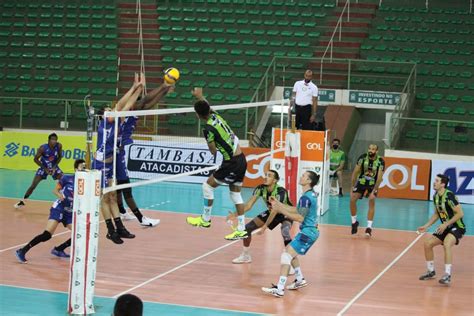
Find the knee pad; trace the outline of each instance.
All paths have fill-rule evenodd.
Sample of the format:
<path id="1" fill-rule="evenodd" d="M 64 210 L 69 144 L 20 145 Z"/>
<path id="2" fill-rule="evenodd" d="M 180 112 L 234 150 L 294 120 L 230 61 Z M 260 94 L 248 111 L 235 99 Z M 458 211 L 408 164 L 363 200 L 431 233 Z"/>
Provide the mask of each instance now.
<path id="1" fill-rule="evenodd" d="M 214 190 L 216 189 L 211 186 L 206 182 L 204 182 L 202 186 L 203 191 L 203 195 L 205 199 L 209 200 L 213 200 L 214 198 Z"/>
<path id="2" fill-rule="evenodd" d="M 248 235 L 251 235 L 253 231 L 254 231 L 258 228 L 254 221 L 253 220 L 251 221 L 245 225 L 245 230 L 247 231 Z"/>
<path id="3" fill-rule="evenodd" d="M 239 205 L 237 204 L 242 204 L 244 203 L 240 192 L 236 192 L 230 191 L 230 197 L 234 204 Z"/>
<path id="4" fill-rule="evenodd" d="M 132 198 L 133 198 L 132 193 L 132 189 L 129 187 L 122 190 L 123 195 L 126 200 Z"/>
<path id="5" fill-rule="evenodd" d="M 281 234 L 285 242 L 290 241 L 291 241 L 291 236 L 290 231 L 291 227 L 291 223 L 287 221 L 285 221 L 281 223 Z"/>
<path id="6" fill-rule="evenodd" d="M 291 262 L 293 258 L 288 252 L 284 251 L 281 256 L 281 264 L 284 265 L 291 265 Z"/>
<path id="7" fill-rule="evenodd" d="M 48 241 L 52 237 L 51 233 L 45 230 L 40 236 L 41 236 L 41 239 L 44 243 L 44 241 Z"/>

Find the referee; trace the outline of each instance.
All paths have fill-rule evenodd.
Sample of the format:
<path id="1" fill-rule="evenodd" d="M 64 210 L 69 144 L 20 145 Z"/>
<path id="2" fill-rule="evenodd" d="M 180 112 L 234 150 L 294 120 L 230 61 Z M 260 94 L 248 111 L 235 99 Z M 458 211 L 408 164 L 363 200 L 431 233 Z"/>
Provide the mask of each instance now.
<path id="1" fill-rule="evenodd" d="M 292 107 L 295 106 L 296 118 L 296 128 L 304 130 L 313 130 L 312 126 L 316 120 L 316 113 L 318 98 L 318 88 L 315 84 L 311 82 L 312 76 L 313 74 L 311 70 L 306 70 L 304 76 L 304 80 L 296 81 L 293 88 L 292 99 Z"/>

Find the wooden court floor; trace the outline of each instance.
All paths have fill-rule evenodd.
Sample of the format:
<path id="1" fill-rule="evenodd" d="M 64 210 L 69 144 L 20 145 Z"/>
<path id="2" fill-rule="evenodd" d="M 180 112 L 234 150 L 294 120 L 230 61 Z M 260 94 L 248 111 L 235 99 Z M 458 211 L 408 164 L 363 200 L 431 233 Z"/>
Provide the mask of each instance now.
<path id="1" fill-rule="evenodd" d="M 115 245 L 105 238 L 105 227 L 102 223 L 97 273 L 96 292 L 97 297 L 114 297 L 127 292 L 133 293 L 150 303 L 203 307 L 203 315 L 216 313 L 223 315 L 227 311 L 250 313 L 287 315 L 336 315 L 418 237 L 413 231 L 377 228 L 372 239 L 364 238 L 362 228 L 357 236 L 351 236 L 347 226 L 322 224 L 320 237 L 308 254 L 301 259 L 303 273 L 310 286 L 295 292 L 287 291 L 282 299 L 264 295 L 259 288 L 276 282 L 278 278 L 280 256 L 283 246 L 279 230 L 268 231 L 262 236 L 254 236 L 251 248 L 253 263 L 245 265 L 235 265 L 230 261 L 241 252 L 241 241 L 228 242 L 222 237 L 230 231 L 223 217 L 214 217 L 211 229 L 190 228 L 185 222 L 186 213 L 144 211 L 148 216 L 162 219 L 157 228 L 141 228 L 136 221 L 125 222 L 128 229 L 137 235 L 136 239 L 126 241 L 123 245 Z M 454 250 L 453 277 L 451 287 L 440 286 L 436 280 L 419 281 L 418 277 L 425 269 L 422 240 L 427 236 L 421 236 L 410 249 L 348 308 L 346 315 L 472 315 L 474 308 L 473 298 L 474 280 L 474 238 L 466 235 Z M 69 261 L 54 257 L 49 253 L 52 248 L 70 236 L 64 229 L 59 229 L 51 240 L 35 247 L 27 254 L 28 264 L 18 264 L 13 251 L 44 230 L 51 202 L 31 201 L 21 210 L 13 209 L 14 199 L 2 198 L 0 204 L 0 279 L 2 285 L 36 290 L 40 297 L 44 292 L 39 290 L 67 292 L 69 272 Z M 5 315 L 9 315 L 14 306 L 25 304 L 23 297 L 19 296 L 6 302 L 0 297 L 0 311 Z M 435 251 L 436 270 L 439 278 L 444 271 L 442 247 Z M 39 316 L 49 302 L 45 300 L 34 307 Z"/>

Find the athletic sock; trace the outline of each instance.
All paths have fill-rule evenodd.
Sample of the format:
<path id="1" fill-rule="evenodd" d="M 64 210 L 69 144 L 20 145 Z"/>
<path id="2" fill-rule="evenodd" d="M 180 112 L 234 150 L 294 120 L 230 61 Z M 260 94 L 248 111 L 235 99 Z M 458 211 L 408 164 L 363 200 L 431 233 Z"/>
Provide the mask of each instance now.
<path id="1" fill-rule="evenodd" d="M 120 230 L 125 229 L 125 228 L 120 218 L 121 217 L 116 217 L 118 218 L 114 218 L 114 222 L 117 229 L 118 230 Z"/>
<path id="2" fill-rule="evenodd" d="M 451 272 L 452 264 L 445 264 L 445 273 L 451 275 Z"/>
<path id="3" fill-rule="evenodd" d="M 69 238 L 69 239 L 60 245 L 54 248 L 58 251 L 63 251 L 67 248 L 71 246 L 71 238 Z"/>
<path id="4" fill-rule="evenodd" d="M 36 236 L 26 245 L 22 248 L 23 252 L 26 253 L 33 247 L 40 243 L 48 240 L 51 238 L 51 234 L 49 232 L 45 231 L 43 233 Z"/>
<path id="5" fill-rule="evenodd" d="M 240 231 L 244 231 L 245 229 L 245 215 L 239 215 L 238 218 L 238 228 L 236 228 Z"/>
<path id="6" fill-rule="evenodd" d="M 209 222 L 211 218 L 212 206 L 204 206 L 203 208 L 203 212 L 202 216 L 203 220 Z"/>
<path id="7" fill-rule="evenodd" d="M 357 219 L 357 216 L 351 216 L 351 218 L 352 224 L 356 223 Z"/>
<path id="8" fill-rule="evenodd" d="M 295 272 L 295 276 L 297 281 L 300 282 L 304 279 L 304 277 L 301 270 L 301 267 L 296 267 L 294 268 Z"/>
<path id="9" fill-rule="evenodd" d="M 134 208 L 136 209 L 132 209 L 133 214 L 134 214 L 140 223 L 142 222 L 143 215 L 138 208 Z"/>
<path id="10" fill-rule="evenodd" d="M 245 255 L 249 255 L 249 251 L 250 247 L 247 247 L 243 246 L 243 254 Z"/>
<path id="11" fill-rule="evenodd" d="M 106 219 L 105 221 L 107 228 L 109 234 L 113 234 L 111 233 L 115 232 L 115 228 L 113 224 L 112 219 Z"/>
<path id="12" fill-rule="evenodd" d="M 284 291 L 285 286 L 287 279 L 287 277 L 285 276 L 280 276 L 278 283 L 278 285 L 277 286 L 279 291 Z"/>
<path id="13" fill-rule="evenodd" d="M 430 272 L 434 271 L 434 261 L 426 261 L 428 271 Z"/>
<path id="14" fill-rule="evenodd" d="M 374 221 L 368 220 L 368 225 L 367 226 L 368 228 L 372 228 L 373 222 Z"/>
<path id="15" fill-rule="evenodd" d="M 119 210 L 121 214 L 125 214 L 126 212 L 126 210 L 123 205 L 118 205 Z"/>

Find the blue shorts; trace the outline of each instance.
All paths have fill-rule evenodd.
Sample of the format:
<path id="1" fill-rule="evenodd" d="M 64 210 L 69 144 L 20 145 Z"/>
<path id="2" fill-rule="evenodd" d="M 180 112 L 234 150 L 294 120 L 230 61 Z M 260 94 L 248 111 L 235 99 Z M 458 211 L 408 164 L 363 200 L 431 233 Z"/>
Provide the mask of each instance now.
<path id="1" fill-rule="evenodd" d="M 103 163 L 102 161 L 98 161 L 94 159 L 92 166 L 92 168 L 101 171 L 101 187 L 103 188 L 108 186 L 108 180 L 113 178 L 113 163 Z"/>
<path id="2" fill-rule="evenodd" d="M 129 176 L 128 171 L 126 164 L 125 152 L 123 150 L 118 156 L 117 162 L 116 165 L 116 179 L 120 181 L 129 180 Z"/>
<path id="3" fill-rule="evenodd" d="M 64 225 L 64 227 L 67 227 L 67 225 L 72 224 L 72 212 L 66 211 L 64 209 L 52 208 L 50 210 L 49 220 L 54 220 Z"/>
<path id="4" fill-rule="evenodd" d="M 301 232 L 299 232 L 291 242 L 289 245 L 300 255 L 305 255 L 307 252 L 312 246 L 318 238 L 319 236 L 319 232 L 316 228 L 316 234 L 313 234 L 313 236 L 308 236 L 308 235 Z"/>
<path id="5" fill-rule="evenodd" d="M 36 172 L 35 176 L 40 176 L 44 181 L 48 176 L 49 174 L 42 168 L 44 167 L 40 167 Z M 54 180 L 58 180 L 61 176 L 63 173 L 61 169 L 57 166 L 54 172 L 51 176 L 52 176 Z"/>

